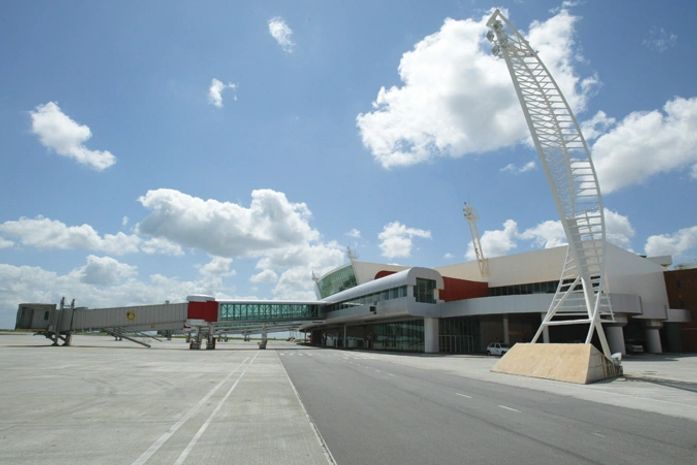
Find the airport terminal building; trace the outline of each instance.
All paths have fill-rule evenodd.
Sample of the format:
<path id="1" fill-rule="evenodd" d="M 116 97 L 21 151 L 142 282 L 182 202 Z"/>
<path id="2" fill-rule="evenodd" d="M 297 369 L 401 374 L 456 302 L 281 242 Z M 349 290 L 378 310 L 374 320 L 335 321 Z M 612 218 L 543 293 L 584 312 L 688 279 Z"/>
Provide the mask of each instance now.
<path id="1" fill-rule="evenodd" d="M 195 335 L 196 349 L 205 338 L 207 348 L 214 348 L 218 337 L 235 333 L 262 334 L 299 329 L 309 334 L 311 343 L 317 346 L 356 349 L 435 353 L 482 353 L 489 343 L 530 342 L 550 305 L 558 286 L 567 246 L 487 259 L 485 264 L 475 261 L 433 268 L 403 266 L 365 262 L 351 259 L 350 263 L 327 273 L 316 280 L 318 299 L 309 301 L 241 300 L 218 301 L 212 296 L 189 296 L 188 302 L 99 309 L 57 307 L 53 304 L 19 304 L 16 328 L 36 330 L 58 344 L 60 340 L 68 345 L 73 332 L 100 330 L 121 337 L 147 331 L 184 332 Z M 697 270 L 665 271 L 671 257 L 645 258 L 607 243 L 605 280 L 613 311 L 612 322 L 603 324 L 611 352 L 644 351 L 653 353 L 693 350 L 697 345 L 697 328 L 689 309 L 697 310 L 691 300 L 690 279 L 697 279 Z M 543 342 L 584 342 L 587 325 L 575 324 L 547 327 L 542 334 Z"/>
<path id="2" fill-rule="evenodd" d="M 432 268 L 396 266 L 351 260 L 350 264 L 331 271 L 316 281 L 324 320 L 303 325 L 302 329 L 310 332 L 312 343 L 319 346 L 417 352 L 470 353 L 483 352 L 490 342 L 530 342 L 547 310 L 558 284 L 566 251 L 565 246 L 488 259 L 487 274 L 483 276 L 477 261 Z M 692 319 L 689 310 L 670 307 L 664 276 L 665 256 L 658 259 L 644 258 L 608 243 L 606 263 L 606 288 L 612 304 L 615 322 L 604 327 L 612 351 L 625 353 L 625 345 L 654 353 L 681 350 L 680 332 L 682 325 Z M 549 327 L 543 334 L 544 342 L 582 342 L 588 329 L 580 325 Z"/>

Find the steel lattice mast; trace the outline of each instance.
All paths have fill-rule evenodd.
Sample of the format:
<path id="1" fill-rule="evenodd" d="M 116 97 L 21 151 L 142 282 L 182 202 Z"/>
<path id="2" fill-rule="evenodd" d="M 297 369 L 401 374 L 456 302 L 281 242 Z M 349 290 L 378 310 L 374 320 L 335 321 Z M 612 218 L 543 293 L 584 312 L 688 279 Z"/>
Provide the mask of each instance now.
<path id="1" fill-rule="evenodd" d="M 589 328 L 585 342 L 589 344 L 596 331 L 605 356 L 609 358 L 611 354 L 602 326 L 602 321 L 613 321 L 613 316 L 609 299 L 604 291 L 604 274 L 606 243 L 604 213 L 600 189 L 588 147 L 574 115 L 560 89 L 534 49 L 500 11 L 496 10 L 487 22 L 490 32 L 486 35 L 494 45 L 491 53 L 505 60 L 542 166 L 547 177 L 569 245 L 558 287 L 548 311 L 532 341 L 536 342 L 546 327 L 558 325 L 588 324 Z"/>
<path id="2" fill-rule="evenodd" d="M 476 223 L 478 218 L 472 206 L 465 202 L 463 210 L 464 216 L 468 222 L 472 239 L 473 248 L 478 262 L 482 279 L 486 279 L 488 276 L 488 262 L 485 257 L 480 239 L 480 235 Z"/>

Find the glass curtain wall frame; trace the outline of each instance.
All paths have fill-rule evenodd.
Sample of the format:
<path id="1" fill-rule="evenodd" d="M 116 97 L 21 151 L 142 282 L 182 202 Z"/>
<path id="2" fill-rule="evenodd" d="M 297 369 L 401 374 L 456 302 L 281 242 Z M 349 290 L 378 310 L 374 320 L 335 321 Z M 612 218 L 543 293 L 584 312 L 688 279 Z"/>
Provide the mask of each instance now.
<path id="1" fill-rule="evenodd" d="M 320 310 L 318 305 L 299 303 L 260 303 L 248 302 L 244 303 L 220 303 L 219 321 L 264 322 L 288 321 L 305 320 L 311 320 L 320 318 Z"/>
<path id="2" fill-rule="evenodd" d="M 393 288 L 357 297 L 352 299 L 331 304 L 325 307 L 325 311 L 328 312 L 354 307 L 360 305 L 373 304 L 384 301 L 407 297 L 407 286 L 401 286 L 399 287 Z"/>
<path id="3" fill-rule="evenodd" d="M 321 300 L 329 296 L 350 288 L 357 286 L 357 281 L 352 264 L 345 267 L 338 269 L 323 277 L 317 282 L 317 286 Z"/>
<path id="4" fill-rule="evenodd" d="M 455 317 L 451 318 L 443 318 L 439 319 L 439 342 L 440 352 L 445 353 L 477 353 L 479 348 L 480 330 L 478 317 Z"/>
<path id="5" fill-rule="evenodd" d="M 436 282 L 435 280 L 420 278 L 416 278 L 416 284 L 414 287 L 414 296 L 416 302 L 436 304 L 435 296 Z"/>

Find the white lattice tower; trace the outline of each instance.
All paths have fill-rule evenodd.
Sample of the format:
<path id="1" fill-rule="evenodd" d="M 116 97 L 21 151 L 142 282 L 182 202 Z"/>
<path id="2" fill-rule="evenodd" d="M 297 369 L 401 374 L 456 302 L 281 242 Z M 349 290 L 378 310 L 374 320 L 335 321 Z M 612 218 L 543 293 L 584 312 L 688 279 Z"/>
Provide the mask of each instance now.
<path id="1" fill-rule="evenodd" d="M 585 342 L 590 343 L 595 330 L 598 335 L 604 354 L 610 358 L 610 352 L 602 326 L 602 321 L 613 321 L 613 315 L 609 299 L 604 291 L 605 243 L 605 225 L 602 198 L 590 153 L 575 117 L 557 84 L 535 51 L 518 31 L 497 9 L 486 23 L 491 30 L 487 35 L 494 45 L 491 53 L 505 60 L 542 166 L 547 177 L 569 245 L 558 287 L 548 311 L 532 341 L 536 343 L 545 327 L 557 325 L 588 324 L 589 328 Z"/>
<path id="2" fill-rule="evenodd" d="M 481 275 L 484 280 L 488 277 L 488 263 L 483 252 L 483 249 L 481 244 L 479 231 L 476 223 L 478 218 L 472 206 L 465 202 L 463 211 L 465 218 L 468 222 L 472 239 L 473 248 L 479 265 Z"/>

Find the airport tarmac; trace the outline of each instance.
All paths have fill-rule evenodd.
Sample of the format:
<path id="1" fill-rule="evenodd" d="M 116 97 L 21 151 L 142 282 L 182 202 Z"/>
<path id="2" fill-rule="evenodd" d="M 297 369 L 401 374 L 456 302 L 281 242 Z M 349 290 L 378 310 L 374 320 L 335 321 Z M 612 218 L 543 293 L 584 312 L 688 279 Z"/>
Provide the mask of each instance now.
<path id="1" fill-rule="evenodd" d="M 0 340 L 0 444 L 0 463 L 17 465 L 98 464 L 148 465 L 165 464 L 221 464 L 226 463 L 265 464 L 278 463 L 327 465 L 329 459 L 275 351 L 259 351 L 255 342 L 222 343 L 215 351 L 190 351 L 183 340 L 157 342 L 149 349 L 105 336 L 75 336 L 73 347 L 51 347 L 46 339 L 27 335 L 1 335 Z"/>
<path id="2" fill-rule="evenodd" d="M 351 438 L 360 434 L 349 424 L 337 431 L 331 404 L 324 400 L 321 384 L 355 377 L 356 389 L 340 383 L 336 388 L 337 394 L 345 391 L 348 396 L 331 402 L 354 402 L 370 393 L 413 388 L 413 378 L 445 386 L 451 384 L 480 390 L 483 397 L 494 391 L 509 399 L 537 399 L 541 394 L 571 397 L 575 406 L 587 401 L 635 410 L 630 416 L 638 429 L 644 428 L 639 412 L 652 412 L 676 419 L 664 419 L 667 428 L 683 431 L 685 423 L 697 421 L 697 355 L 631 357 L 624 364 L 631 377 L 585 386 L 499 374 L 489 372 L 497 358 L 472 355 L 438 355 L 345 351 L 312 348 L 271 340 L 267 351 L 258 351 L 256 342 L 233 341 L 220 343 L 215 351 L 190 351 L 182 339 L 153 343 L 151 350 L 106 336 L 77 335 L 73 347 L 52 347 L 47 339 L 27 334 L 0 334 L 0 442 L 0 463 L 25 465 L 58 464 L 117 464 L 122 465 L 219 463 L 271 464 L 332 464 L 331 440 L 343 457 L 357 445 Z M 364 382 L 378 383 L 369 390 L 358 380 L 358 368 L 385 378 L 381 381 L 365 378 Z M 410 380 L 390 388 L 385 383 L 394 383 L 393 376 Z M 312 419 L 322 420 L 327 436 L 323 439 L 321 426 Z M 428 388 L 422 395 L 435 395 L 434 388 Z M 361 369 L 350 364 L 357 362 L 367 365 Z M 471 408 L 487 404 L 483 398 Z M 388 442 L 390 431 L 382 428 Z M 306 407 L 317 413 L 308 415 Z M 429 412 L 419 412 L 420 419 Z"/>

